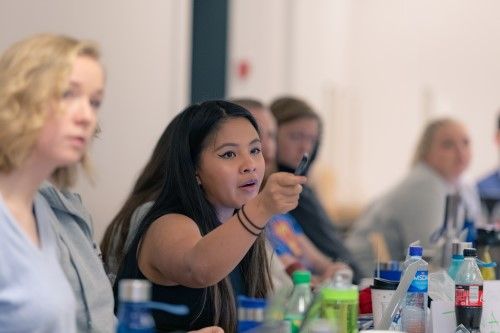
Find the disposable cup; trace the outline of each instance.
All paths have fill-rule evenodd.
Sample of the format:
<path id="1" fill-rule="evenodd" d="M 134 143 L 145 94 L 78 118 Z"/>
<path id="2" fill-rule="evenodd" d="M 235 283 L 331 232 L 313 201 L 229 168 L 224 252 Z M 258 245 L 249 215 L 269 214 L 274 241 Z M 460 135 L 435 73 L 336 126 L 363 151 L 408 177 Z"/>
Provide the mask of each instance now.
<path id="1" fill-rule="evenodd" d="M 382 318 L 383 313 L 387 307 L 398 286 L 398 282 L 378 278 L 374 278 L 374 285 L 371 286 L 372 310 L 373 313 L 374 327 L 378 326 Z"/>

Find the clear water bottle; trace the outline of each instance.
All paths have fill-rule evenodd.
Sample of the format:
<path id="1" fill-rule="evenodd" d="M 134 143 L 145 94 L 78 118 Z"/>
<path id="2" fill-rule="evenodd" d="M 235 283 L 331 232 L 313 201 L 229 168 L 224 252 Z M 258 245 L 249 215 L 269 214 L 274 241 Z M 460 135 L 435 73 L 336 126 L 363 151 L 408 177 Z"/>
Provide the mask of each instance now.
<path id="1" fill-rule="evenodd" d="M 426 315 L 428 295 L 428 265 L 422 258 L 423 249 L 419 246 L 410 246 L 409 251 L 409 257 L 403 264 L 403 270 L 406 270 L 409 265 L 414 262 L 419 261 L 422 263 L 415 274 L 406 294 L 403 302 L 401 314 L 401 322 L 403 330 L 408 333 L 425 333 L 426 323 Z"/>
<path id="2" fill-rule="evenodd" d="M 457 274 L 455 282 L 455 310 L 457 326 L 463 324 L 471 333 L 479 332 L 482 312 L 483 298 L 483 279 L 479 268 L 476 261 L 476 249 L 464 249 L 464 260 Z"/>
<path id="3" fill-rule="evenodd" d="M 294 285 L 290 298 L 285 308 L 285 320 L 290 322 L 291 333 L 298 333 L 303 321 L 305 313 L 312 300 L 312 294 L 310 285 L 311 279 L 311 272 L 299 270 L 293 273 L 292 278 Z"/>
<path id="4" fill-rule="evenodd" d="M 463 253 L 464 249 L 473 247 L 471 242 L 453 242 L 452 245 L 452 257 L 451 261 L 450 266 L 448 269 L 448 275 L 453 279 L 451 280 L 455 280 L 457 274 L 464 259 Z"/>
<path id="5" fill-rule="evenodd" d="M 148 305 L 151 295 L 151 283 L 146 280 L 125 279 L 120 281 L 119 286 L 119 297 L 118 318 L 117 333 L 155 333 L 155 324 Z"/>

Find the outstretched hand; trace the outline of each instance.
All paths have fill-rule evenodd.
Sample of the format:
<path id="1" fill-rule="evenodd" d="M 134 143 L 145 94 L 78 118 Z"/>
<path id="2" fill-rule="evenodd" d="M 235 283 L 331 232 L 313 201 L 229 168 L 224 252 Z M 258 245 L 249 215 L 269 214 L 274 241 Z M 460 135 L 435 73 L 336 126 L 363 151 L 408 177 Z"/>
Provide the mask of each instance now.
<path id="1" fill-rule="evenodd" d="M 302 186 L 307 180 L 307 178 L 303 176 L 299 176 L 285 172 L 279 172 L 271 175 L 268 177 L 266 184 L 258 196 L 258 198 L 265 209 L 272 215 L 280 213 L 286 213 L 295 208 L 298 204 L 299 196 L 302 190 Z"/>

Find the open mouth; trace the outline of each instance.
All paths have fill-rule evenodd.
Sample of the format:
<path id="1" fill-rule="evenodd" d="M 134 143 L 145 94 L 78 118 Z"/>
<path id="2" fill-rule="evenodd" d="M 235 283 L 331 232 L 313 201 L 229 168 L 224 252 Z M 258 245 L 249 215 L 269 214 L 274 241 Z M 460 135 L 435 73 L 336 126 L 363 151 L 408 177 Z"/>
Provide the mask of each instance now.
<path id="1" fill-rule="evenodd" d="M 85 138 L 84 137 L 80 137 L 76 136 L 75 137 L 71 137 L 70 140 L 75 146 L 81 147 L 85 146 L 86 142 Z"/>
<path id="2" fill-rule="evenodd" d="M 239 186 L 242 188 L 247 188 L 256 186 L 258 182 L 256 181 L 258 180 L 253 179 L 251 180 L 250 180 L 246 182 Z"/>

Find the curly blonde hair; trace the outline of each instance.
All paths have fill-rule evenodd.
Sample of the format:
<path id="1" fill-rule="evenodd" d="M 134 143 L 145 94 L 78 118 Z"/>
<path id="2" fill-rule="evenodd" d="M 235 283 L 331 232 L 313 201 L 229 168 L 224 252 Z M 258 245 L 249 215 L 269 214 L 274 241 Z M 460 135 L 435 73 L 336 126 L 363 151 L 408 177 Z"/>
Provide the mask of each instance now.
<path id="1" fill-rule="evenodd" d="M 47 34 L 41 34 L 26 39 L 16 43 L 6 50 L 0 58 L 0 172 L 8 173 L 20 167 L 26 160 L 32 151 L 40 131 L 45 123 L 48 106 L 55 107 L 67 86 L 73 63 L 77 56 L 87 56 L 99 61 L 100 52 L 96 44 L 61 35 Z M 56 168 L 51 177 L 54 183 L 61 187 L 71 186 L 76 181 L 77 165 Z M 80 164 L 89 176 L 91 169 L 88 154 L 84 153 Z"/>

